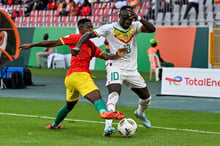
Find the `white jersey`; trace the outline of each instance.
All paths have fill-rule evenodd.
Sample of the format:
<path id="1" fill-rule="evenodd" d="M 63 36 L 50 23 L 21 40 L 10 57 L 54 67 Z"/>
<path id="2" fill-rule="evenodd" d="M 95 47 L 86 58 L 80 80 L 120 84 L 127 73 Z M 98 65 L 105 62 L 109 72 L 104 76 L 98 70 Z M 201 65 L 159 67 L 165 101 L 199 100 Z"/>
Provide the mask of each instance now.
<path id="1" fill-rule="evenodd" d="M 116 51 L 120 48 L 128 47 L 128 50 L 123 57 L 119 58 L 115 60 L 111 60 L 108 62 L 111 62 L 112 66 L 116 67 L 120 69 L 127 70 L 136 70 L 137 68 L 137 48 L 136 35 L 141 32 L 142 22 L 141 24 L 138 20 L 137 22 L 132 22 L 132 24 L 128 29 L 124 29 L 120 26 L 119 22 L 112 22 L 114 23 L 104 25 L 93 31 L 95 31 L 97 36 L 99 37 L 102 36 L 106 38 L 108 40 L 110 48 L 110 53 L 112 54 L 116 54 Z"/>

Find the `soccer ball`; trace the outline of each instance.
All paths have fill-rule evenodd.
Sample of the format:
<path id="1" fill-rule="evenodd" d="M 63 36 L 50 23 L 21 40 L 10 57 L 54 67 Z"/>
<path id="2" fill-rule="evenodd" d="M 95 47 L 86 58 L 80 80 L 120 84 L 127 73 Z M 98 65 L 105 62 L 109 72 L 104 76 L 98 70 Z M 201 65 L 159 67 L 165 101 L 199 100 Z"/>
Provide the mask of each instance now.
<path id="1" fill-rule="evenodd" d="M 133 119 L 129 118 L 125 118 L 123 119 L 118 123 L 118 127 L 117 128 L 120 134 L 125 137 L 130 137 L 135 135 L 137 129 L 137 125 L 135 121 Z"/>

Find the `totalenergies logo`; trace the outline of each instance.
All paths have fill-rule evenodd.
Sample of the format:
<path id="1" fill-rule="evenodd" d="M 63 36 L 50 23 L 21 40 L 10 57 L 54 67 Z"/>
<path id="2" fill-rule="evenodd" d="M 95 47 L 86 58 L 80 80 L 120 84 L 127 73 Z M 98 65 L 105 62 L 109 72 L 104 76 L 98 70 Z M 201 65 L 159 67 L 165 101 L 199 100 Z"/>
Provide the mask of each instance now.
<path id="1" fill-rule="evenodd" d="M 180 86 L 182 84 L 180 84 L 183 78 L 180 76 L 176 76 L 173 78 L 166 77 L 165 80 L 169 82 L 170 85 Z"/>

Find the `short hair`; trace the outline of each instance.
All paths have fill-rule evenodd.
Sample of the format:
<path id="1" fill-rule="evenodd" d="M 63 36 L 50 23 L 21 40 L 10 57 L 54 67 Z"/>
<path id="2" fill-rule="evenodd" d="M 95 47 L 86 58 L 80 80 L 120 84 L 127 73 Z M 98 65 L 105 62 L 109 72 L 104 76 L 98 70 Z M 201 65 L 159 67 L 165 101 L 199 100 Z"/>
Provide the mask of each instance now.
<path id="1" fill-rule="evenodd" d="M 156 47 L 157 45 L 157 43 L 155 43 L 150 45 L 153 47 Z"/>
<path id="2" fill-rule="evenodd" d="M 121 12 L 121 11 L 126 10 L 128 8 L 133 10 L 133 7 L 132 7 L 128 5 L 124 5 L 126 6 L 122 6 L 120 9 L 120 14 Z"/>
<path id="3" fill-rule="evenodd" d="M 77 24 L 78 27 L 80 27 L 80 25 L 85 24 L 87 22 L 91 22 L 91 20 L 87 18 L 82 18 L 84 19 L 80 19 Z"/>

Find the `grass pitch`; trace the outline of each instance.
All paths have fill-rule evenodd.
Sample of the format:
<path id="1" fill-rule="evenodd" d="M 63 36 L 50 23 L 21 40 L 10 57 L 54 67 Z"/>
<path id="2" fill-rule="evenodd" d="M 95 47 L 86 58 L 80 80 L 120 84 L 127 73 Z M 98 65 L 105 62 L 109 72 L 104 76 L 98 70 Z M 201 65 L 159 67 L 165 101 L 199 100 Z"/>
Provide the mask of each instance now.
<path id="1" fill-rule="evenodd" d="M 0 146 L 31 146 L 56 146 L 60 145 L 67 146 L 82 146 L 86 145 L 93 146 L 115 146 L 119 145 L 134 146 L 203 146 L 218 146 L 220 143 L 220 115 L 212 113 L 205 113 L 185 111 L 157 109 L 149 109 L 148 114 L 153 125 L 151 129 L 144 128 L 139 120 L 133 116 L 134 107 L 119 106 L 117 109 L 123 111 L 126 117 L 132 118 L 138 123 L 138 129 L 136 134 L 134 137 L 128 138 L 121 137 L 119 133 L 116 130 L 116 134 L 111 137 L 103 137 L 104 120 L 100 118 L 98 113 L 94 109 L 92 104 L 84 103 L 78 103 L 75 108 L 61 124 L 66 128 L 58 130 L 46 130 L 45 127 L 52 122 L 59 108 L 63 106 L 64 103 L 59 101 L 35 100 L 10 98 L 5 98 L 1 97 L 0 100 Z M 117 122 L 115 119 L 114 123 L 114 127 L 117 127 Z"/>
<path id="2" fill-rule="evenodd" d="M 39 100 L 21 99 L 5 97 L 0 94 L 0 146 L 71 146 L 116 146 L 120 145 L 133 146 L 220 146 L 220 114 L 215 113 L 197 112 L 178 110 L 174 110 L 156 109 L 150 108 L 147 112 L 153 126 L 151 129 L 144 128 L 141 123 L 133 114 L 135 107 L 118 106 L 117 110 L 123 111 L 126 117 L 132 118 L 138 123 L 138 129 L 136 135 L 130 138 L 123 138 L 116 130 L 116 134 L 111 137 L 103 137 L 104 120 L 100 118 L 98 113 L 94 108 L 92 104 L 84 103 L 78 103 L 72 112 L 67 116 L 66 120 L 61 123 L 64 127 L 64 129 L 58 130 L 46 130 L 45 127 L 53 122 L 57 112 L 65 103 L 59 101 Z M 31 69 L 33 76 L 47 76 L 48 73 L 52 77 L 65 77 L 65 70 L 59 70 Z M 96 76 L 96 79 L 105 79 L 105 73 L 97 71 L 92 73 Z M 147 73 L 143 73 L 146 80 L 148 80 L 149 74 Z M 114 123 L 114 127 L 117 127 L 117 122 L 115 119 Z"/>

